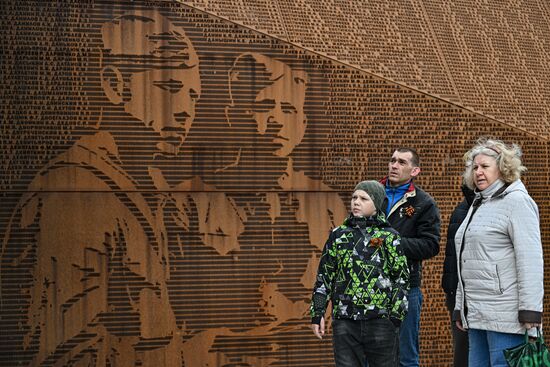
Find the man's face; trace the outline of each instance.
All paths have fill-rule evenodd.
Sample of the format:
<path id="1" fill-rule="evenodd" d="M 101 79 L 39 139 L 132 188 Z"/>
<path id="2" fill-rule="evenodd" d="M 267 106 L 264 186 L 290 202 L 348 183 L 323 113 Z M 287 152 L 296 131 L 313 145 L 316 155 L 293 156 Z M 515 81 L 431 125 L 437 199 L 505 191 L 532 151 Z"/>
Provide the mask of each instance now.
<path id="1" fill-rule="evenodd" d="M 159 136 L 156 148 L 161 155 L 173 156 L 177 153 L 189 131 L 195 116 L 195 104 L 201 92 L 201 88 L 198 65 L 190 68 L 152 69 L 132 74 L 129 83 L 131 98 L 125 105 L 125 111 L 143 122 L 147 126 L 152 127 Z"/>
<path id="2" fill-rule="evenodd" d="M 256 96 L 251 113 L 256 123 L 258 133 L 262 135 L 267 135 L 278 147 L 273 154 L 277 156 L 284 157 L 288 156 L 302 140 L 304 136 L 307 123 L 304 114 L 304 108 L 306 81 L 305 72 L 294 71 L 286 65 L 278 61 L 273 61 L 275 67 L 277 67 L 279 77 L 270 85 L 259 92 Z"/>
<path id="3" fill-rule="evenodd" d="M 390 186 L 399 186 L 404 184 L 412 178 L 418 175 L 420 171 L 420 167 L 416 167 L 411 163 L 412 157 L 412 152 L 403 152 L 395 151 L 392 156 L 389 165 L 388 179 L 390 183 Z"/>

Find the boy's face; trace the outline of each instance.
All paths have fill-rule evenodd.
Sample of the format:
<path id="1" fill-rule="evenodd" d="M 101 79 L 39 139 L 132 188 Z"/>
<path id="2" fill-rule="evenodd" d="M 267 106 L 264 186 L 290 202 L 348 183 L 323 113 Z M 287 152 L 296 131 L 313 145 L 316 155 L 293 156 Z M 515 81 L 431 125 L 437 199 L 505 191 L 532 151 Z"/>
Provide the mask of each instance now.
<path id="1" fill-rule="evenodd" d="M 354 216 L 357 217 L 361 216 L 368 217 L 376 214 L 376 209 L 373 201 L 366 191 L 362 190 L 357 190 L 352 194 L 351 205 L 351 211 Z"/>

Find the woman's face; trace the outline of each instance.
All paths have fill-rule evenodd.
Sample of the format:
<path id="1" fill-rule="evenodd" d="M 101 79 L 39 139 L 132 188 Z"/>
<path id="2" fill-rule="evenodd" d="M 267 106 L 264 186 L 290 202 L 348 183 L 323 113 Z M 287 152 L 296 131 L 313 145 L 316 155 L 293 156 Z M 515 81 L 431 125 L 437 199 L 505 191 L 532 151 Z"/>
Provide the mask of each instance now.
<path id="1" fill-rule="evenodd" d="M 495 158 L 483 154 L 479 154 L 474 158 L 473 165 L 473 175 L 474 183 L 478 190 L 482 191 L 488 187 L 497 180 L 500 176 L 500 172 L 497 166 L 497 163 Z"/>

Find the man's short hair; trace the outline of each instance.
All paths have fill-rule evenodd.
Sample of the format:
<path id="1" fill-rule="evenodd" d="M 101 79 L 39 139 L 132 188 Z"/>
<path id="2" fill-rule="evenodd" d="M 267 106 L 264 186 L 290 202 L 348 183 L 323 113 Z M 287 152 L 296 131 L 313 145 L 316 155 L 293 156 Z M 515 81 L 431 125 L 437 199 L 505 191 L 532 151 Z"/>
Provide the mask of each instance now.
<path id="1" fill-rule="evenodd" d="M 413 167 L 420 167 L 420 158 L 417 152 L 414 148 L 408 147 L 400 147 L 396 149 L 397 152 L 402 153 L 407 153 L 407 152 L 411 153 L 412 157 L 411 159 L 411 163 Z"/>

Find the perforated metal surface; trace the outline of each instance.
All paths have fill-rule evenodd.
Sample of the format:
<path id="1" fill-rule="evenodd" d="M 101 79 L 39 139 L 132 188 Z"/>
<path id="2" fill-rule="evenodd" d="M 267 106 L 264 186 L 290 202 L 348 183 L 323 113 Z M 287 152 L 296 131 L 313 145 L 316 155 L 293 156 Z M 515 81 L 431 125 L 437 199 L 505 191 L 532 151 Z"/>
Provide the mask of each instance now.
<path id="1" fill-rule="evenodd" d="M 395 147 L 414 146 L 422 156 L 419 185 L 434 196 L 441 210 L 444 229 L 454 206 L 460 201 L 461 156 L 481 136 L 492 136 L 522 145 L 527 173 L 524 180 L 540 209 L 545 249 L 549 243 L 548 108 L 548 8 L 544 2 L 518 3 L 503 10 L 491 4 L 416 1 L 394 5 L 374 1 L 361 7 L 351 2 L 241 2 L 227 1 L 165 2 L 3 2 L 2 64 L 0 160 L 0 232 L 2 239 L 0 258 L 0 365 L 62 366 L 66 365 L 191 366 L 310 366 L 333 365 L 330 337 L 319 343 L 310 330 L 307 310 L 318 258 L 330 229 L 341 222 L 348 208 L 350 192 L 358 180 L 382 178 Z M 424 301 L 421 331 L 421 362 L 430 366 L 451 365 L 449 321 L 440 284 L 445 241 L 438 256 L 424 263 Z"/>

